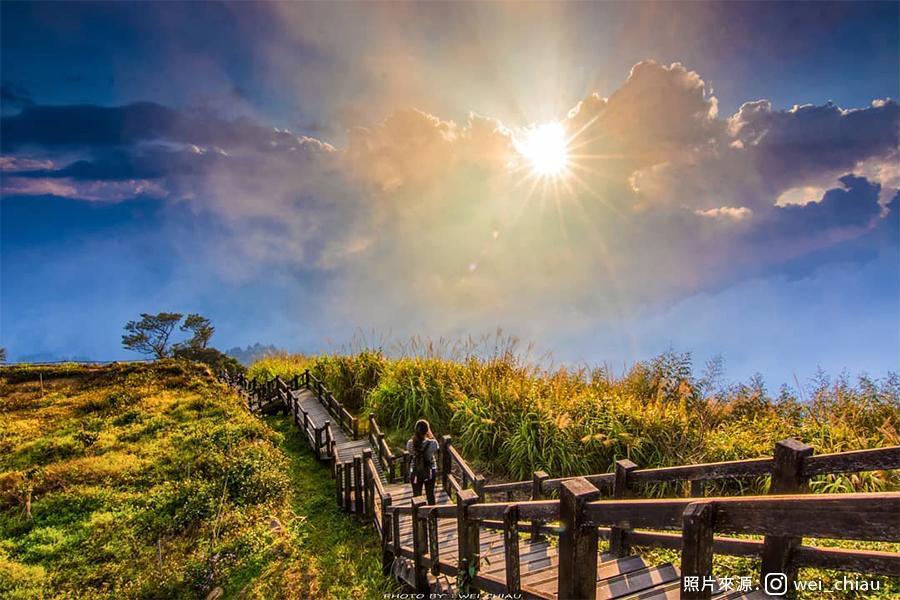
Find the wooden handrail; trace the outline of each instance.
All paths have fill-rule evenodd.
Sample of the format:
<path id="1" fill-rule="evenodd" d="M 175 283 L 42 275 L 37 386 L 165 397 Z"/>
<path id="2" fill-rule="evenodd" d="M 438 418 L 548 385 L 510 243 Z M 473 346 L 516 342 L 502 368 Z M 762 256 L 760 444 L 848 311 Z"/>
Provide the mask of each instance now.
<path id="1" fill-rule="evenodd" d="M 820 475 L 881 470 L 900 469 L 900 446 L 889 447 L 809 456 L 803 460 L 802 472 L 803 476 L 808 477 Z"/>
<path id="2" fill-rule="evenodd" d="M 559 519 L 559 500 L 544 500 L 542 501 L 529 501 L 498 503 L 480 503 L 472 506 L 470 510 L 472 517 L 480 519 L 502 519 L 507 509 L 512 506 L 517 506 L 519 513 L 518 518 L 522 520 L 537 519 L 551 521 Z"/>
<path id="3" fill-rule="evenodd" d="M 771 474 L 774 459 L 769 457 L 761 458 L 635 470 L 629 474 L 633 483 L 647 483 L 681 481 L 706 481 L 722 479 L 763 476 Z M 806 478 L 821 475 L 868 471 L 900 469 L 900 446 L 809 456 L 804 459 L 802 473 Z M 615 473 L 603 473 L 547 479 L 542 486 L 545 491 L 558 490 L 562 482 L 582 476 L 596 486 L 613 484 Z M 487 494 L 503 493 L 530 490 L 532 482 L 527 480 L 485 485 L 484 490 Z"/>
<path id="4" fill-rule="evenodd" d="M 329 424 L 317 428 L 280 376 L 263 385 L 237 376 L 228 380 L 254 396 L 258 404 L 280 398 L 318 450 L 322 434 L 337 475 L 336 497 L 344 509 L 371 518 L 382 540 L 383 567 L 387 573 L 395 556 L 412 559 L 417 589 L 427 592 L 427 572 L 452 576 L 478 562 L 479 528 L 503 531 L 505 578 L 477 572 L 472 579 L 474 587 L 493 594 L 520 594 L 527 599 L 547 596 L 521 583 L 518 560 L 519 534 L 530 531 L 534 541 L 541 535 L 559 535 L 558 596 L 589 599 L 596 591 L 597 539 L 608 538 L 614 553 L 627 553 L 632 546 L 654 546 L 680 550 L 682 576 L 711 575 L 712 553 L 762 558 L 763 574 L 776 567 L 788 572 L 804 566 L 900 576 L 900 554 L 887 552 L 803 546 L 802 537 L 900 542 L 900 493 L 805 495 L 807 479 L 822 475 L 900 468 L 900 446 L 814 456 L 810 447 L 792 440 L 777 443 L 774 457 L 644 469 L 624 459 L 617 462 L 615 472 L 578 477 L 549 478 L 546 473 L 536 472 L 531 480 L 487 484 L 464 459 L 446 435 L 442 440 L 440 470 L 445 491 L 456 498 L 456 505 L 426 506 L 420 497 L 408 506 L 394 506 L 379 476 L 376 458 L 390 475 L 399 461 L 407 466 L 408 452 L 393 453 L 373 415 L 368 416 L 368 439 L 373 449 L 340 463 Z M 703 481 L 771 475 L 770 496 L 637 499 L 630 497 L 644 484 L 689 481 L 692 495 L 703 496 Z M 307 370 L 291 382 L 311 389 L 348 434 L 358 435 L 358 420 Z M 438 537 L 448 530 L 438 528 L 440 519 L 453 519 L 458 527 L 456 565 L 442 558 Z M 400 518 L 412 517 L 413 548 L 400 547 Z M 485 494 L 530 494 L 531 500 L 484 503 Z M 682 591 L 682 598 L 709 598 L 708 592 Z M 765 536 L 765 540 L 736 538 L 717 534 Z M 547 500 L 543 494 L 558 489 L 560 500 Z M 610 491 L 615 499 L 599 499 L 600 487 Z"/>
<path id="5" fill-rule="evenodd" d="M 477 476 L 474 470 L 473 470 L 459 453 L 454 446 L 450 445 L 448 449 L 450 456 L 455 464 L 459 466 L 466 478 L 471 481 L 475 480 Z"/>
<path id="6" fill-rule="evenodd" d="M 378 474 L 377 469 L 372 458 L 367 459 L 367 468 L 369 469 L 373 479 L 375 492 L 378 494 L 379 499 L 383 499 L 387 494 L 383 484 Z"/>

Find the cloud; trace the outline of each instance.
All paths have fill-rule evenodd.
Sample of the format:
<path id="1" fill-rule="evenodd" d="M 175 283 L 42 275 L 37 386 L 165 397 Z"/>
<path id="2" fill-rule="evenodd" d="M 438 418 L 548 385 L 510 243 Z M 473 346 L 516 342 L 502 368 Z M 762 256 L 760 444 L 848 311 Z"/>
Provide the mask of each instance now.
<path id="1" fill-rule="evenodd" d="M 108 202 L 116 202 L 141 197 L 162 198 L 167 195 L 165 188 L 158 182 L 147 180 L 118 180 L 114 181 L 100 180 L 85 181 L 67 178 L 4 177 L 0 183 L 0 193 L 5 196 L 51 196 L 89 201 Z"/>
<path id="2" fill-rule="evenodd" d="M 632 69 L 627 80 L 607 100 L 593 93 L 573 108 L 568 115 L 571 130 L 585 130 L 579 137 L 585 140 L 578 152 L 592 156 L 608 156 L 627 159 L 640 166 L 658 163 L 670 159 L 673 155 L 703 148 L 720 133 L 724 125 L 717 117 L 717 100 L 697 73 L 688 70 L 678 62 L 666 67 L 650 59 L 636 64 Z"/>
<path id="3" fill-rule="evenodd" d="M 695 210 L 696 215 L 710 218 L 737 222 L 749 219 L 752 215 L 752 210 L 746 207 L 726 207 L 728 206 L 704 210 Z"/>
<path id="4" fill-rule="evenodd" d="M 788 110 L 776 111 L 767 100 L 744 103 L 738 112 L 727 120 L 727 126 L 718 137 L 710 137 L 708 146 L 700 152 L 687 153 L 636 171 L 632 177 L 632 186 L 644 206 L 688 206 L 703 210 L 722 206 L 722 194 L 727 194 L 731 205 L 745 206 L 758 213 L 768 211 L 795 198 L 808 201 L 818 193 L 835 186 L 842 175 L 858 171 L 889 189 L 897 184 L 896 166 L 900 109 L 894 100 L 875 101 L 867 108 L 846 110 L 829 103 L 822 106 L 796 106 Z"/>
<path id="5" fill-rule="evenodd" d="M 149 102 L 141 102 L 118 107 L 104 107 L 88 105 L 38 106 L 27 107 L 16 115 L 3 117 L 0 124 L 4 134 L 0 146 L 4 153 L 26 148 L 66 148 L 125 147 L 147 142 L 164 141 L 206 147 L 254 150 L 260 152 L 296 152 L 328 150 L 330 146 L 312 138 L 296 135 L 281 129 L 260 126 L 246 118 L 226 120 L 204 110 L 178 110 Z"/>
<path id="6" fill-rule="evenodd" d="M 118 107 L 32 106 L 2 120 L 5 177 L 2 193 L 120 201 L 133 193 L 199 216 L 209 224 L 200 249 L 196 243 L 173 245 L 230 281 L 250 281 L 271 270 L 282 275 L 287 289 L 299 289 L 315 278 L 324 320 L 400 333 L 449 334 L 492 329 L 498 325 L 534 339 L 565 335 L 701 293 L 716 292 L 741 281 L 787 273 L 800 277 L 833 262 L 867 260 L 897 242 L 888 232 L 898 216 L 895 197 L 898 106 L 893 100 L 876 101 L 866 108 L 848 110 L 829 104 L 777 110 L 767 101 L 747 102 L 731 117 L 721 118 L 715 96 L 700 75 L 680 65 L 646 61 L 636 64 L 623 84 L 606 98 L 590 93 L 559 119 L 571 136 L 571 179 L 557 182 L 537 180 L 513 143 L 524 127 L 473 113 L 459 122 L 413 108 L 396 110 L 383 120 L 350 128 L 341 147 L 248 119 L 225 119 L 210 111 L 176 109 L 146 102 Z"/>

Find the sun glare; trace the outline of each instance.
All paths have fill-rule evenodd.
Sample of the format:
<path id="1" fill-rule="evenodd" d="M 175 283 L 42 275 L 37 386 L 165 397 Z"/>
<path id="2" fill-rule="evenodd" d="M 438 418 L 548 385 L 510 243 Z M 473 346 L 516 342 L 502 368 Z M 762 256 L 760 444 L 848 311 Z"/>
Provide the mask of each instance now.
<path id="1" fill-rule="evenodd" d="M 526 132 L 524 141 L 517 144 L 517 150 L 530 162 L 533 173 L 539 177 L 559 177 L 566 172 L 568 165 L 568 142 L 565 129 L 560 123 L 552 122 L 535 127 Z"/>

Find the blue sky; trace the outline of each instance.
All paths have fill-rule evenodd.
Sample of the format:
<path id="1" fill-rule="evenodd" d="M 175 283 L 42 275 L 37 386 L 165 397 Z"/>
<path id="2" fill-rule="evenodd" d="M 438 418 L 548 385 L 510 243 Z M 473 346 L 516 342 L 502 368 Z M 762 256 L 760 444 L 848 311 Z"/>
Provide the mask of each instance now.
<path id="1" fill-rule="evenodd" d="M 761 372 L 773 387 L 825 371 L 882 375 L 900 365 L 900 275 L 898 198 L 898 7 L 896 3 L 454 3 L 422 5 L 361 3 L 2 3 L 0 160 L 0 342 L 14 359 L 78 356 L 107 359 L 129 356 L 120 346 L 121 326 L 140 312 L 200 312 L 214 319 L 220 348 L 261 342 L 310 353 L 348 344 L 359 330 L 385 338 L 478 336 L 501 328 L 564 361 L 625 365 L 675 347 L 702 360 L 721 353 L 731 380 Z M 541 176 L 527 148 L 533 127 L 556 122 L 567 142 L 564 172 Z"/>

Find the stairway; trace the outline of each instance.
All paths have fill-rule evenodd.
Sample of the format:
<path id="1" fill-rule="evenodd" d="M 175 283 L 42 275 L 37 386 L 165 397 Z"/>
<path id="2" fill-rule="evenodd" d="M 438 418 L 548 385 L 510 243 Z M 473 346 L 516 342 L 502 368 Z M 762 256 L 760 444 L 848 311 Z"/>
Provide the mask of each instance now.
<path id="1" fill-rule="evenodd" d="M 681 583 L 679 569 L 672 564 L 648 565 L 640 555 L 618 557 L 608 553 L 598 555 L 596 595 L 597 600 L 627 599 L 632 600 L 674 600 L 681 597 Z M 369 450 L 377 458 L 379 449 L 372 447 L 369 436 L 355 440 L 342 425 L 340 416 L 331 411 L 309 387 L 290 389 L 282 381 L 281 394 L 257 394 L 237 386 L 251 411 L 267 414 L 283 411 L 289 413 L 299 427 L 303 428 L 302 413 L 319 428 L 327 422 L 334 424 L 330 429 L 333 440 L 333 455 L 323 456 L 337 464 L 351 463 Z M 533 540 L 527 533 L 518 537 L 520 584 L 523 598 L 557 599 L 559 556 L 556 545 L 541 536 Z M 479 551 L 478 588 L 501 597 L 506 594 L 506 565 L 503 533 L 495 526 L 483 521 L 479 527 Z M 456 594 L 456 565 L 458 561 L 458 530 L 456 518 L 438 520 L 437 543 L 441 571 L 434 575 L 429 569 L 427 577 L 432 598 L 454 598 Z M 411 558 L 413 543 L 413 524 L 411 514 L 394 513 L 399 520 L 399 553 L 395 552 L 389 571 L 394 577 L 415 589 L 415 564 Z M 409 484 L 388 484 L 381 461 L 376 459 L 373 463 L 382 487 L 390 497 L 394 507 L 410 506 L 412 498 L 412 490 Z M 762 599 L 768 597 L 758 591 L 742 592 L 717 590 L 713 595 L 716 600 Z M 456 506 L 440 484 L 435 491 L 437 505 Z M 355 490 L 357 486 L 354 469 L 343 469 L 342 477 Z M 377 493 L 372 500 L 375 515 L 383 514 Z M 344 502 L 350 498 L 338 499 L 350 511 L 356 511 L 356 501 Z M 304 428 L 308 442 L 315 446 L 314 436 Z M 429 547 L 423 556 L 429 563 L 433 558 Z M 387 546 L 395 549 L 396 541 L 392 539 Z"/>

